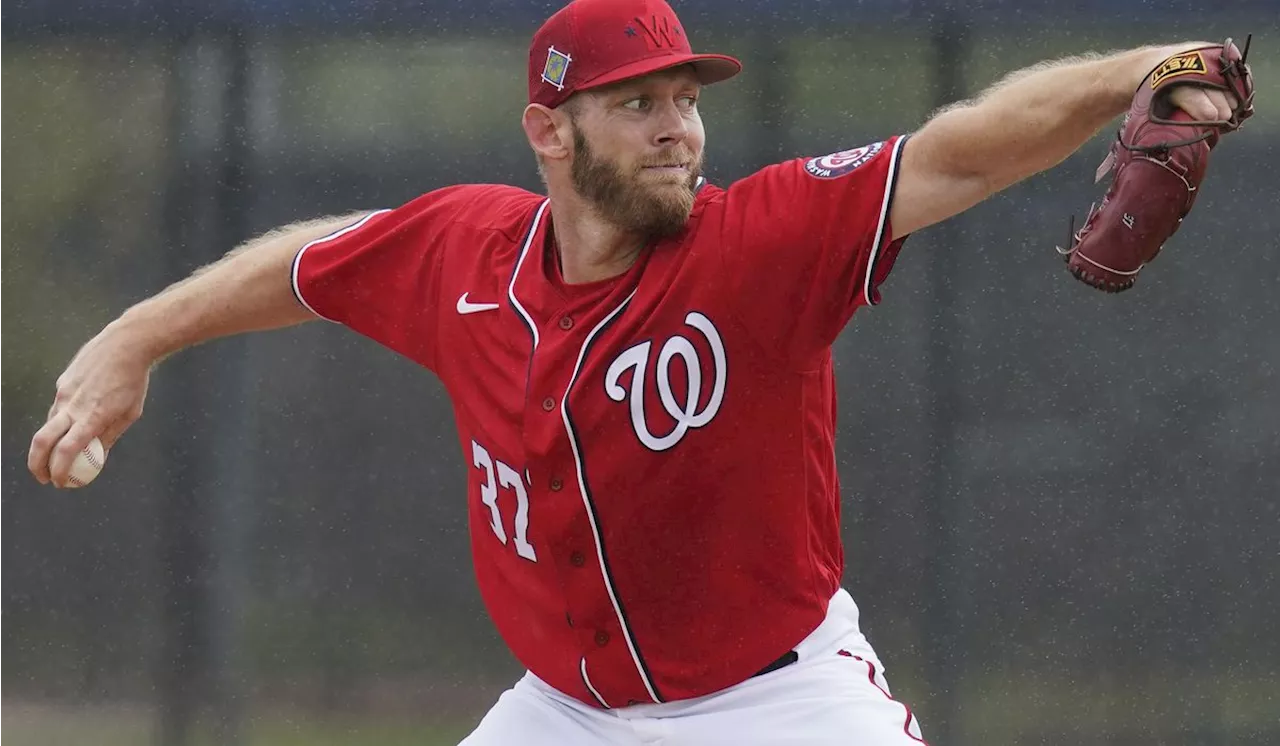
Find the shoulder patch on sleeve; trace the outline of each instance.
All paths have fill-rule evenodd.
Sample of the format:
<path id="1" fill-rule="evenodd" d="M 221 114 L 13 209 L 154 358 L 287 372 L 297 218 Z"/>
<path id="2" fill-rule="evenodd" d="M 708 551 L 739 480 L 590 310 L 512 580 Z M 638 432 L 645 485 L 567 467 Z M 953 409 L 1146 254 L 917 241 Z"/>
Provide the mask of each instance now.
<path id="1" fill-rule="evenodd" d="M 873 159 L 883 148 L 886 143 L 882 141 L 856 148 L 832 153 L 824 156 L 811 158 L 805 162 L 805 169 L 808 174 L 816 178 L 825 179 L 831 179 L 846 175 Z"/>

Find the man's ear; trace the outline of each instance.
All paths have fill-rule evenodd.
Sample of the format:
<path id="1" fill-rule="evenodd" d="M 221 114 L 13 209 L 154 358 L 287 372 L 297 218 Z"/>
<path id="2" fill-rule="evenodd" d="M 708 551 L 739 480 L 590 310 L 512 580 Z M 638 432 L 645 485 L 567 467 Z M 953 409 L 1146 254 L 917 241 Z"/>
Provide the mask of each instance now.
<path id="1" fill-rule="evenodd" d="M 545 159 L 558 160 L 566 158 L 572 153 L 571 129 L 565 114 L 536 103 L 527 105 L 522 116 L 522 125 L 531 147 L 538 156 Z"/>

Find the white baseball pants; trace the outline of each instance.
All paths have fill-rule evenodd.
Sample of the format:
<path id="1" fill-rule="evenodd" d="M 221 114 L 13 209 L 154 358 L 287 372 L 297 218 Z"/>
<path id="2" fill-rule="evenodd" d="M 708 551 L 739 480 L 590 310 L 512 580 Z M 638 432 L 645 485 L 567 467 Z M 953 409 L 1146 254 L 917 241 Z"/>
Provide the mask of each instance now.
<path id="1" fill-rule="evenodd" d="M 917 746 L 924 743 L 919 727 L 909 707 L 891 698 L 880 661 L 858 628 L 858 609 L 851 596 L 842 589 L 832 598 L 825 621 L 796 647 L 798 662 L 701 698 L 659 704 L 645 704 L 608 710 L 590 707 L 557 691 L 529 672 L 504 694 L 461 746 L 602 746 L 781 746 L 791 744 L 821 746 Z"/>

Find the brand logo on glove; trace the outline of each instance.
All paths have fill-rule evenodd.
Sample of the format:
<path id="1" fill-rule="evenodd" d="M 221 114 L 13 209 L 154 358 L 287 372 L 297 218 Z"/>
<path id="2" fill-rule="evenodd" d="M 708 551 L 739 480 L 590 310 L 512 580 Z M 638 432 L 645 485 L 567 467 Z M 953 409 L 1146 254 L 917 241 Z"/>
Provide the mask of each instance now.
<path id="1" fill-rule="evenodd" d="M 1206 74 L 1207 68 L 1204 59 L 1199 51 L 1192 51 L 1173 56 L 1161 63 L 1151 75 L 1151 88 L 1155 88 L 1163 81 L 1173 77 L 1189 74 Z"/>

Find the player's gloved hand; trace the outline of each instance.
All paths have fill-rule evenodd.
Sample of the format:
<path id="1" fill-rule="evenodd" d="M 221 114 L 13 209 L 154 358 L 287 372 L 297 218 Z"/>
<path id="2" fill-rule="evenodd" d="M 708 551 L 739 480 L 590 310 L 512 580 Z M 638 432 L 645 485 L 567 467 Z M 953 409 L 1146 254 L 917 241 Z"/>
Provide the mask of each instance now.
<path id="1" fill-rule="evenodd" d="M 120 327 L 114 324 L 107 327 L 81 348 L 57 381 L 55 397 L 46 422 L 33 436 L 28 456 L 28 468 L 38 481 L 65 488 L 73 460 L 93 437 L 98 437 L 107 449 L 141 416 L 154 360 Z"/>
<path id="2" fill-rule="evenodd" d="M 1173 55 L 1150 72 L 1139 86 L 1110 151 L 1097 172 L 1097 181 L 1114 171 L 1112 184 L 1100 202 L 1092 207 L 1081 230 L 1073 230 L 1068 248 L 1060 249 L 1074 278 L 1106 292 L 1120 292 L 1132 287 L 1140 270 L 1157 256 L 1165 242 L 1178 228 L 1195 203 L 1208 166 L 1210 153 L 1222 135 L 1234 131 L 1253 114 L 1253 79 L 1247 63 L 1248 41 L 1243 52 L 1228 39 L 1223 44 L 1202 46 Z"/>

